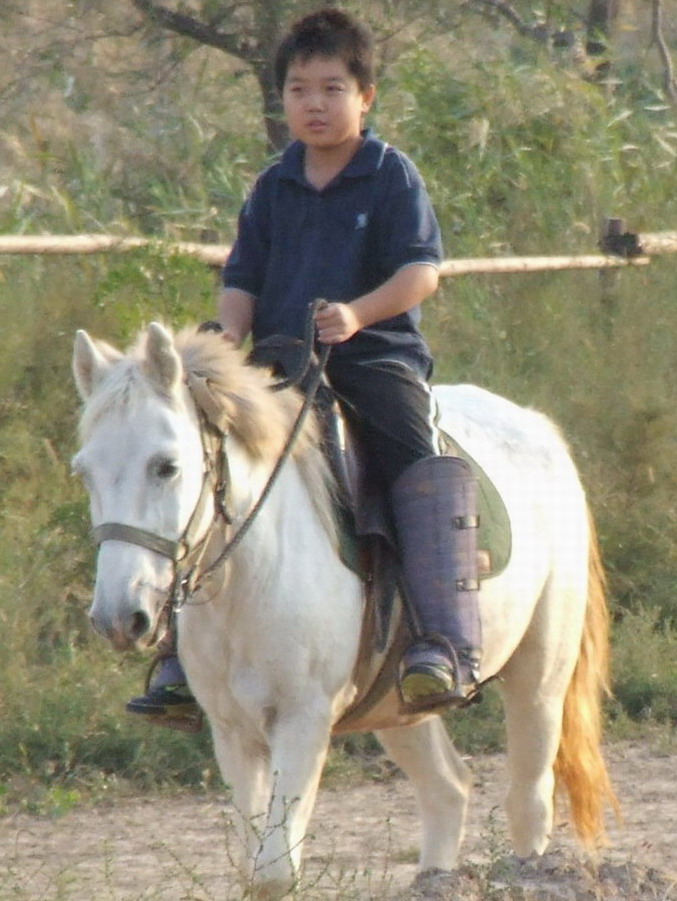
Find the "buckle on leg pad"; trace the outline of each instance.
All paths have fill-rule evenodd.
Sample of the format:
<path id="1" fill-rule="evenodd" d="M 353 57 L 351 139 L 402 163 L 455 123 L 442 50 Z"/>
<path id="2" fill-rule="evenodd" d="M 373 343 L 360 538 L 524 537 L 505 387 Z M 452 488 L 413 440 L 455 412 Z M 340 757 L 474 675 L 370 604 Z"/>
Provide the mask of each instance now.
<path id="1" fill-rule="evenodd" d="M 457 516 L 453 517 L 452 522 L 453 527 L 458 530 L 475 529 L 479 528 L 480 522 L 480 517 L 476 514 L 467 514 L 465 515 Z"/>

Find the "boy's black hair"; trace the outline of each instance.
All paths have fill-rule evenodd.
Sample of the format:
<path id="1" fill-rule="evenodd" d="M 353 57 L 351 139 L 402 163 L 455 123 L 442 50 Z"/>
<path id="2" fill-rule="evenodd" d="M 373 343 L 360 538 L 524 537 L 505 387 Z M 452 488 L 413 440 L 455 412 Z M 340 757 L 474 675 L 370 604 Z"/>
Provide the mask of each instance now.
<path id="1" fill-rule="evenodd" d="M 374 82 L 374 40 L 370 29 L 347 12 L 338 8 L 328 7 L 307 15 L 295 22 L 277 49 L 274 67 L 276 87 L 282 93 L 288 69 L 294 60 L 306 62 L 313 56 L 340 57 L 363 91 Z"/>

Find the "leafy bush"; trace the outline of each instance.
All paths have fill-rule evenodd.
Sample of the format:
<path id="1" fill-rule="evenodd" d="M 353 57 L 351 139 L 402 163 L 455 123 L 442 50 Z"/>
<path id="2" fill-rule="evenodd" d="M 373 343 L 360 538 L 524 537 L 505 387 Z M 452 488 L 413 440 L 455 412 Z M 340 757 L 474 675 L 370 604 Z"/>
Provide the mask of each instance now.
<path id="1" fill-rule="evenodd" d="M 674 726 L 677 722 L 677 672 L 674 663 L 677 652 L 677 634 L 674 628 L 665 622 L 660 610 L 655 608 L 634 612 L 623 612 L 614 634 L 613 653 L 616 674 L 615 685 L 616 704 L 610 712 L 617 716 L 620 710 L 630 718 L 643 723 L 662 723 Z"/>

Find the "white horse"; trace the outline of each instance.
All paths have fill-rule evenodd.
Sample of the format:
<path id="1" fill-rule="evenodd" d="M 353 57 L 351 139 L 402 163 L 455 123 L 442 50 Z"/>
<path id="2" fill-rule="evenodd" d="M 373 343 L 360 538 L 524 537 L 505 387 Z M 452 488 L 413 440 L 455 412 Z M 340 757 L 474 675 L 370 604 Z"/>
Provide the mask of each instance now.
<path id="1" fill-rule="evenodd" d="M 100 547 L 91 617 L 94 627 L 120 650 L 152 644 L 161 632 L 167 598 L 180 596 L 179 652 L 193 691 L 207 715 L 222 776 L 232 788 L 243 849 L 241 875 L 259 897 L 279 898 L 293 890 L 299 876 L 302 848 L 332 731 L 355 697 L 354 673 L 361 633 L 364 586 L 338 555 L 331 479 L 310 420 L 256 515 L 219 563 L 220 554 L 261 496 L 298 413 L 301 401 L 294 389 L 271 393 L 272 378 L 215 335 L 188 330 L 177 336 L 154 322 L 126 356 L 80 331 L 75 341 L 74 374 L 84 405 L 74 469 L 84 477 Z M 474 386 L 436 387 L 442 425 L 488 473 L 503 497 L 512 524 L 512 553 L 506 570 L 482 583 L 480 598 L 484 650 L 482 678 L 499 677 L 506 713 L 509 780 L 505 805 L 514 849 L 519 857 L 543 853 L 551 836 L 556 783 L 566 788 L 576 829 L 582 841 L 594 845 L 604 834 L 604 806 L 615 801 L 600 749 L 600 705 L 607 678 L 608 624 L 597 546 L 583 490 L 564 440 L 548 419 Z M 437 715 L 402 715 L 395 685 L 355 728 L 375 732 L 385 751 L 412 781 L 422 820 L 421 871 L 456 867 L 472 777 Z M 229 523 L 222 515 L 224 493 Z"/>

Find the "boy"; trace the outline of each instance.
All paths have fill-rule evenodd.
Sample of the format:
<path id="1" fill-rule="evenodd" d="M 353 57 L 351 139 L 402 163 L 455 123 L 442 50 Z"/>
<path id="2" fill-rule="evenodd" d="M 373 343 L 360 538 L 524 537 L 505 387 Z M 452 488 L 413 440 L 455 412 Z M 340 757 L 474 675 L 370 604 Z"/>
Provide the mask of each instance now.
<path id="1" fill-rule="evenodd" d="M 325 371 L 333 388 L 357 413 L 362 438 L 389 494 L 402 562 L 408 603 L 419 638 L 402 660 L 399 688 L 408 707 L 424 707 L 443 699 L 462 703 L 478 690 L 481 640 L 477 598 L 475 483 L 466 464 L 456 458 L 437 456 L 428 379 L 432 369 L 431 355 L 419 330 L 420 303 L 436 290 L 442 252 L 439 228 L 420 174 L 406 156 L 363 129 L 363 118 L 374 103 L 373 40 L 367 29 L 344 11 L 328 7 L 298 20 L 280 45 L 275 62 L 276 81 L 293 141 L 278 161 L 261 174 L 240 214 L 237 239 L 224 269 L 219 318 L 227 338 L 240 345 L 251 331 L 254 343 L 275 333 L 302 338 L 307 307 L 316 297 L 330 299 L 315 319 L 318 341 L 333 346 Z M 149 695 L 127 705 L 135 713 L 168 708 L 186 692 L 174 658 L 164 665 Z"/>

